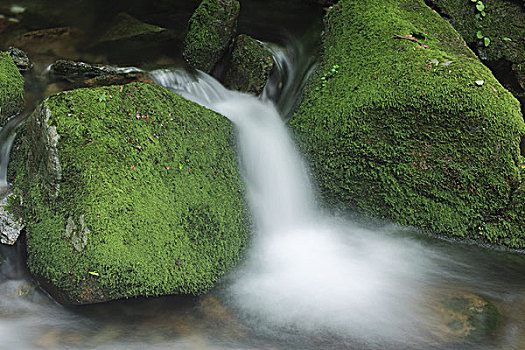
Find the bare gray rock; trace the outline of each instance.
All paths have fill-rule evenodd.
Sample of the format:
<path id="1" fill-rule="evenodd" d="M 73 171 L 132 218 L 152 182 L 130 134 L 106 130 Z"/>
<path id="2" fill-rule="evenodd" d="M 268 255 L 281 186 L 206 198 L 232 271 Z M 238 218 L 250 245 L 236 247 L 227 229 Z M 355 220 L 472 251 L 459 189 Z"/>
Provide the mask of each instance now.
<path id="1" fill-rule="evenodd" d="M 13 245 L 17 240 L 24 226 L 22 219 L 17 219 L 6 209 L 7 205 L 7 201 L 9 194 L 0 200 L 0 243 L 9 245 Z"/>

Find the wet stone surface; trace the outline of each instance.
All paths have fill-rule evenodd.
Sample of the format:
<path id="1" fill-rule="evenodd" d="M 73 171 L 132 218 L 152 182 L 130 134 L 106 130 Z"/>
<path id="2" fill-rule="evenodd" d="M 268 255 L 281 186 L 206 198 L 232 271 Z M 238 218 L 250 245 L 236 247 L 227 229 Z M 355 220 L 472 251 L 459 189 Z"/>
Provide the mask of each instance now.
<path id="1" fill-rule="evenodd" d="M 9 195 L 8 195 L 1 199 L 0 200 L 0 241 L 2 244 L 13 245 L 17 240 L 24 226 L 22 219 L 16 219 L 7 209 L 7 200 Z"/>

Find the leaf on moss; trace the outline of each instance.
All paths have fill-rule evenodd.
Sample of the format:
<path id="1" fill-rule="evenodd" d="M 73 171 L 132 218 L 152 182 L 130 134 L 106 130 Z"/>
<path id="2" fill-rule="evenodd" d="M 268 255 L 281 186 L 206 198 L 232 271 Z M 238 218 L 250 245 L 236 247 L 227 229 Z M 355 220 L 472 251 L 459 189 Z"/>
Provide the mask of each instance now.
<path id="1" fill-rule="evenodd" d="M 478 1 L 476 5 L 476 9 L 481 12 L 484 11 L 485 7 L 485 5 L 480 1 Z"/>

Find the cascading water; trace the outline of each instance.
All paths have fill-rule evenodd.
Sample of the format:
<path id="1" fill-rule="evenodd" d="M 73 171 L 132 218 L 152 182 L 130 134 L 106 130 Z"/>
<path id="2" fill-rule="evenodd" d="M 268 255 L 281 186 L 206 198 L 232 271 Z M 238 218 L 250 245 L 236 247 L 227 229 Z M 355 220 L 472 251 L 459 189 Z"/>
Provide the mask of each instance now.
<path id="1" fill-rule="evenodd" d="M 378 232 L 359 227 L 353 223 L 322 215 L 318 209 L 306 169 L 273 102 L 263 96 L 259 98 L 226 89 L 213 78 L 199 71 L 195 76 L 179 71 L 157 71 L 152 74 L 158 83 L 229 118 L 237 128 L 241 162 L 256 229 L 253 246 L 243 267 L 233 274 L 228 291 L 230 302 L 247 319 L 260 321 L 260 326 L 278 327 L 336 334 L 369 343 L 398 343 L 415 342 L 435 331 L 434 321 L 424 300 L 423 291 L 429 287 L 435 267 L 431 253 L 411 239 L 392 236 L 390 227 Z"/>
<path id="2" fill-rule="evenodd" d="M 198 298 L 169 297 L 131 300 L 70 309 L 58 305 L 37 289 L 23 268 L 18 246 L 0 248 L 0 349 L 174 349 L 312 349 L 329 348 L 354 349 L 484 349 L 522 349 L 525 342 L 525 280 L 525 264 L 522 257 L 434 240 L 428 241 L 406 229 L 390 226 L 364 226 L 321 212 L 305 167 L 288 134 L 282 119 L 288 117 L 300 87 L 310 65 L 299 67 L 275 47 L 271 47 L 276 57 L 279 69 L 260 98 L 229 91 L 211 77 L 200 73 L 190 74 L 180 70 L 152 72 L 157 82 L 230 118 L 238 130 L 238 146 L 255 227 L 253 240 L 244 262 L 208 295 Z M 481 295 L 497 303 L 506 320 L 496 336 L 490 335 L 478 343 L 452 333 L 441 318 L 443 313 L 441 301 L 452 293 L 469 293 Z M 0 176 L 5 186 L 6 157 L 20 119 L 12 120 L 0 132 L 1 155 Z"/>
<path id="3" fill-rule="evenodd" d="M 0 199 L 8 191 L 9 185 L 7 181 L 7 168 L 9 160 L 9 156 L 12 145 L 16 135 L 15 130 L 18 123 L 11 121 L 0 129 Z"/>

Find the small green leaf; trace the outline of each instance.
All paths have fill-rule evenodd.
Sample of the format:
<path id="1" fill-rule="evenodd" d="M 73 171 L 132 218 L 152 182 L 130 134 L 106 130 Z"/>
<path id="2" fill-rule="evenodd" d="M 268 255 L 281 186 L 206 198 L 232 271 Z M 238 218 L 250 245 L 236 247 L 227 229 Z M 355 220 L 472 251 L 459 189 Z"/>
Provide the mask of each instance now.
<path id="1" fill-rule="evenodd" d="M 513 40 L 507 37 L 503 37 L 503 40 L 506 41 L 511 41 Z"/>
<path id="2" fill-rule="evenodd" d="M 90 271 L 88 273 L 94 276 L 99 276 L 99 273 L 98 272 Z"/>
<path id="3" fill-rule="evenodd" d="M 482 17 L 485 17 L 486 16 L 486 12 L 485 11 L 481 11 L 481 13 L 480 13 Z"/>
<path id="4" fill-rule="evenodd" d="M 475 15 L 475 18 L 479 20 L 480 18 L 481 20 L 481 16 L 479 13 Z"/>
<path id="5" fill-rule="evenodd" d="M 479 0 L 471 0 L 471 2 L 477 2 Z"/>
<path id="6" fill-rule="evenodd" d="M 486 48 L 487 47 L 489 46 L 491 41 L 490 40 L 488 37 L 486 37 L 482 40 L 484 40 L 484 44 Z"/>
<path id="7" fill-rule="evenodd" d="M 477 31 L 476 35 L 478 39 L 482 39 L 484 37 L 481 31 Z"/>
<path id="8" fill-rule="evenodd" d="M 485 9 L 485 5 L 480 1 L 478 1 L 476 5 L 476 9 L 481 12 L 482 11 Z"/>

